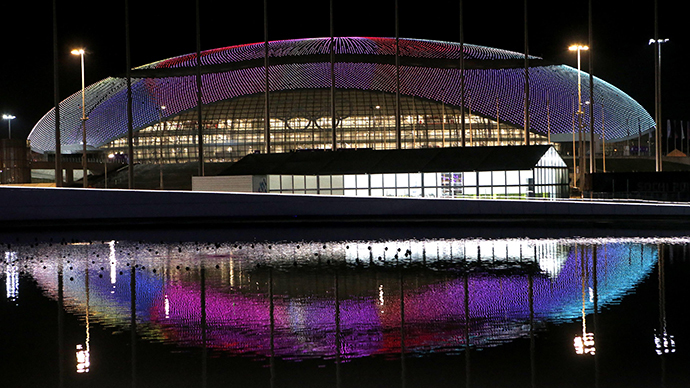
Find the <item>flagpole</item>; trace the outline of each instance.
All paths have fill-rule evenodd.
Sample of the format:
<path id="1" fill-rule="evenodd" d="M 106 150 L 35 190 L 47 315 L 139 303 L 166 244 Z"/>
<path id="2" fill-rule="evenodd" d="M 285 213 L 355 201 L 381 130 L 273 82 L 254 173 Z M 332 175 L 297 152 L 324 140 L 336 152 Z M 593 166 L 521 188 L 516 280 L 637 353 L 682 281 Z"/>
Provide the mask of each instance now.
<path id="1" fill-rule="evenodd" d="M 690 135 L 686 136 L 685 134 L 685 130 L 683 130 L 683 136 L 686 140 L 685 149 L 685 151 L 686 155 L 689 151 L 690 153 Z M 681 120 L 681 124 L 684 123 Z M 681 125 L 681 129 L 683 126 Z M 686 128 L 688 127 L 686 124 Z"/>
<path id="2" fill-rule="evenodd" d="M 602 101 L 602 144 L 603 164 L 603 172 L 606 173 L 606 144 L 605 133 L 604 110 L 604 106 Z"/>

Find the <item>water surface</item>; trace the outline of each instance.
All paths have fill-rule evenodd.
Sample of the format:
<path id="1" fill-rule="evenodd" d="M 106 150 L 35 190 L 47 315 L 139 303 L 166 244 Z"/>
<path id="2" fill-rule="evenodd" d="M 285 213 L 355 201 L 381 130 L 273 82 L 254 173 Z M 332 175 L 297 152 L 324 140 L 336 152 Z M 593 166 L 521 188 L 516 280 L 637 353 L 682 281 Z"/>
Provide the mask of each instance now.
<path id="1" fill-rule="evenodd" d="M 186 387 L 190 386 L 293 387 L 414 387 L 689 386 L 686 350 L 687 327 L 684 276 L 688 269 L 687 238 L 593 238 L 545 239 L 438 239 L 239 242 L 159 242 L 124 240 L 13 241 L 0 246 L 5 294 L 1 301 L 2 387 L 99 386 Z"/>

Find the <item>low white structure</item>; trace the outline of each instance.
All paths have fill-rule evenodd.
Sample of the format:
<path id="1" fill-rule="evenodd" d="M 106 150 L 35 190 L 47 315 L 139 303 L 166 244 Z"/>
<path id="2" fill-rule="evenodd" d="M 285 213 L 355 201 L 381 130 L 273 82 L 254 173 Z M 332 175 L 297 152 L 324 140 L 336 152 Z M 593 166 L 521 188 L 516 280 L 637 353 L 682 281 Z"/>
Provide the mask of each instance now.
<path id="1" fill-rule="evenodd" d="M 454 198 L 469 197 L 502 197 L 517 198 L 532 197 L 553 198 L 568 197 L 568 168 L 552 146 L 531 146 L 527 147 L 480 147 L 417 149 L 388 151 L 354 150 L 300 152 L 263 155 L 257 154 L 248 155 L 224 172 L 224 176 L 206 177 L 194 177 L 193 191 L 206 191 L 264 192 L 268 193 L 392 197 Z"/>

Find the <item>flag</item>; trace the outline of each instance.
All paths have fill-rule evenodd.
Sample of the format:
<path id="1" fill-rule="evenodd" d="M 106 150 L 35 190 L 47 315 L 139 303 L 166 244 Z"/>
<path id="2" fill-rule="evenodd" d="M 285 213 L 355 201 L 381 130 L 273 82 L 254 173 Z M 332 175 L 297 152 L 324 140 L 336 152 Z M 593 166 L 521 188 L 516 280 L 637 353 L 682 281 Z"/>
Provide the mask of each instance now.
<path id="1" fill-rule="evenodd" d="M 669 118 L 667 121 L 667 138 L 670 138 L 671 136 L 671 130 L 672 132 L 671 125 L 671 121 Z"/>
<path id="2" fill-rule="evenodd" d="M 683 128 L 683 121 L 680 121 L 681 140 L 685 139 L 685 132 Z"/>

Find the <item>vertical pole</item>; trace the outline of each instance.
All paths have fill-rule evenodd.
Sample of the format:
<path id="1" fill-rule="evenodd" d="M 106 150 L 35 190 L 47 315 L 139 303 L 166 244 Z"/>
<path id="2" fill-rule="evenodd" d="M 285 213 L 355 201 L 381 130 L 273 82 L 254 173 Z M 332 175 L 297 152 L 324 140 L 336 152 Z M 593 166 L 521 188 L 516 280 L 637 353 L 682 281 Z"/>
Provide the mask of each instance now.
<path id="1" fill-rule="evenodd" d="M 395 55 L 396 77 L 396 101 L 395 110 L 396 118 L 395 122 L 396 126 L 396 149 L 401 149 L 401 122 L 400 118 L 401 114 L 400 103 L 400 61 L 399 38 L 399 9 L 398 0 L 395 0 L 395 42 L 396 50 Z"/>
<path id="2" fill-rule="evenodd" d="M 500 127 L 499 108 L 499 100 L 497 96 L 496 101 L 496 121 L 497 137 L 497 141 L 496 145 L 500 146 L 501 139 L 500 134 Z"/>
<path id="3" fill-rule="evenodd" d="M 465 115 L 465 73 L 464 50 L 464 25 L 463 8 L 463 4 L 462 0 L 459 1 L 460 41 L 460 60 L 461 82 L 461 89 L 460 93 L 461 103 L 461 117 L 462 143 L 461 141 L 462 147 L 466 147 L 466 133 L 465 126 L 466 122 Z"/>
<path id="4" fill-rule="evenodd" d="M 207 388 L 207 371 L 208 355 L 207 322 L 206 299 L 206 293 L 205 266 L 203 261 L 200 266 L 200 317 L 202 349 L 201 378 L 201 388 Z"/>
<path id="5" fill-rule="evenodd" d="M 81 63 L 81 72 L 82 92 L 81 91 L 82 102 L 82 151 L 83 187 L 86 188 L 88 187 L 88 178 L 87 157 L 87 153 L 86 122 L 87 118 L 85 112 L 85 80 L 84 57 L 85 54 L 83 50 L 80 55 Z"/>
<path id="6" fill-rule="evenodd" d="M 53 61 L 54 83 L 55 124 L 55 181 L 56 187 L 63 187 L 63 180 L 61 154 L 61 141 L 59 95 L 59 82 L 58 69 L 59 71 L 58 48 L 57 21 L 57 0 L 53 0 Z"/>
<path id="7" fill-rule="evenodd" d="M 577 182 L 578 172 L 576 154 L 575 128 L 575 116 L 579 113 L 574 109 L 573 108 L 573 112 L 572 135 L 572 142 L 573 164 L 573 188 L 577 188 L 578 186 L 578 180 Z M 574 106 L 574 101 L 573 104 Z"/>
<path id="8" fill-rule="evenodd" d="M 547 111 L 547 141 L 550 145 L 551 143 L 551 139 L 550 120 L 550 105 L 549 96 L 547 95 L 546 105 Z"/>
<path id="9" fill-rule="evenodd" d="M 584 150 L 582 128 L 582 117 L 583 113 L 582 109 L 581 92 L 581 49 L 582 48 L 578 47 L 577 52 L 578 74 L 578 139 L 579 143 L 578 147 L 579 157 L 579 163 L 580 169 L 578 175 L 579 186 L 582 190 L 584 185 L 583 179 L 584 173 Z"/>
<path id="10" fill-rule="evenodd" d="M 269 53 L 268 30 L 268 21 L 267 0 L 264 0 L 264 70 L 265 80 L 264 119 L 264 135 L 265 151 L 268 155 L 271 151 L 270 130 L 270 115 L 269 110 L 270 106 L 269 101 L 269 90 L 270 86 L 269 79 Z"/>
<path id="11" fill-rule="evenodd" d="M 201 53 L 200 30 L 200 9 L 199 4 L 200 0 L 196 0 L 196 59 L 196 75 L 197 97 L 197 103 L 198 139 L 198 172 L 199 176 L 205 176 L 204 153 L 204 136 L 202 117 L 202 89 L 201 66 Z"/>
<path id="12" fill-rule="evenodd" d="M 530 122 L 529 109 L 530 105 L 529 86 L 529 51 L 528 28 L 528 1 L 524 0 L 524 45 L 525 49 L 524 58 L 524 71 L 525 75 L 524 96 L 524 141 L 526 146 L 530 146 Z"/>
<path id="13" fill-rule="evenodd" d="M 590 155 L 589 159 L 590 167 L 589 172 L 591 174 L 596 172 L 596 162 L 594 144 L 595 140 L 594 131 L 594 93 L 593 95 L 594 88 L 593 65 L 593 27 L 592 4 L 592 0 L 589 0 L 588 5 L 589 23 L 588 30 L 589 40 L 588 44 L 589 50 L 589 67 L 588 65 L 589 73 L 589 95 L 590 107 L 589 111 L 590 123 Z"/>
<path id="14" fill-rule="evenodd" d="M 656 129 L 655 133 L 656 145 L 656 172 L 662 172 L 661 143 L 661 113 L 660 90 L 660 64 L 661 66 L 660 46 L 658 30 L 658 1 L 654 0 L 654 42 L 657 54 L 657 58 L 655 58 L 655 65 L 654 69 L 655 73 L 655 115 Z"/>
<path id="15" fill-rule="evenodd" d="M 603 156 L 603 171 L 605 174 L 606 170 L 606 147 L 605 132 L 604 115 L 603 102 L 602 104 L 602 150 Z"/>
<path id="16" fill-rule="evenodd" d="M 63 260 L 59 258 L 57 276 L 58 296 L 57 314 L 58 328 L 58 388 L 64 388 L 65 376 L 65 337 L 64 298 L 64 289 L 63 266 Z"/>
<path id="17" fill-rule="evenodd" d="M 337 150 L 337 138 L 336 127 L 337 123 L 336 119 L 335 90 L 335 63 L 334 18 L 333 0 L 330 0 L 329 12 L 330 24 L 330 43 L 329 47 L 330 55 L 330 66 L 331 88 L 331 101 L 330 108 L 331 112 L 332 144 L 331 148 L 333 151 Z"/>
<path id="18" fill-rule="evenodd" d="M 130 338 L 131 356 L 130 354 L 131 362 L 131 387 L 136 388 L 137 376 L 137 366 L 136 331 L 137 326 L 136 319 L 136 276 L 135 271 L 137 266 L 133 263 L 131 263 L 130 270 Z"/>
<path id="19" fill-rule="evenodd" d="M 468 104 L 468 117 L 470 118 L 469 125 L 469 142 L 470 146 L 473 146 L 473 141 L 472 122 L 471 103 L 471 101 L 469 101 Z"/>
<path id="20" fill-rule="evenodd" d="M 133 123 L 132 102 L 131 67 L 130 31 L 129 18 L 129 1 L 125 0 L 125 6 L 126 54 L 126 72 L 127 94 L 127 107 L 128 129 L 127 135 L 128 149 L 128 188 L 132 190 L 135 186 L 134 177 L 134 158 L 133 135 Z"/>

